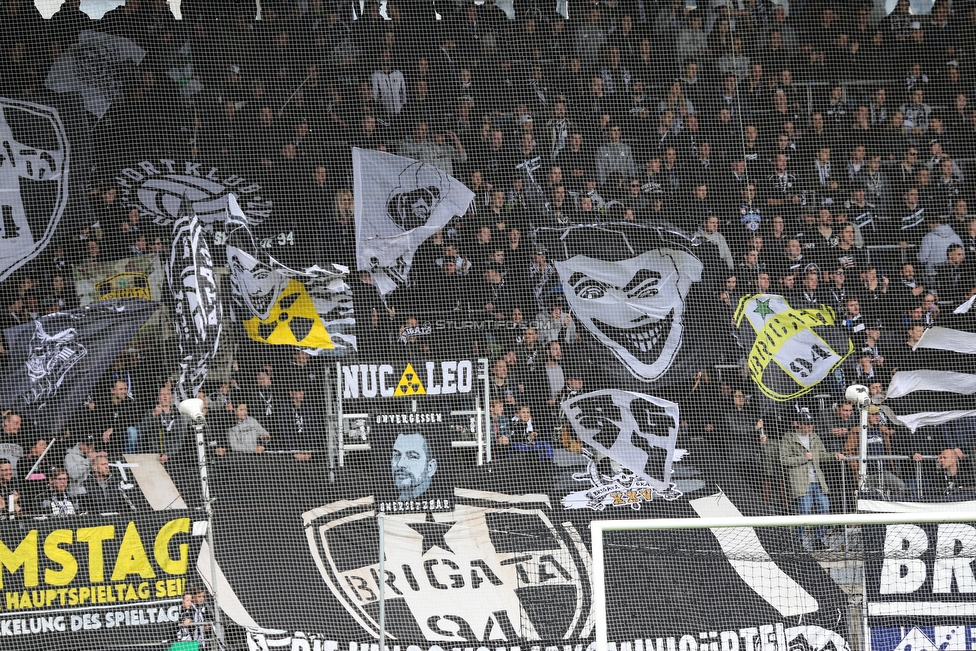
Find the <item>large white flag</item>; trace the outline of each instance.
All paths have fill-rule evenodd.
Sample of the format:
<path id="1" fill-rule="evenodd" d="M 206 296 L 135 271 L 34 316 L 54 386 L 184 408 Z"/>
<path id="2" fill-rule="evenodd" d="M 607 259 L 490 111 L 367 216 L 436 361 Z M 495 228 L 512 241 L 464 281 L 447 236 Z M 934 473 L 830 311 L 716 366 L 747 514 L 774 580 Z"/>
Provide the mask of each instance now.
<path id="1" fill-rule="evenodd" d="M 131 66 L 138 66 L 146 54 L 145 50 L 130 40 L 110 34 L 86 30 L 80 33 L 78 42 L 60 56 L 53 64 L 45 83 L 48 88 L 57 93 L 80 92 L 87 110 L 101 119 L 118 94 Z"/>
<path id="2" fill-rule="evenodd" d="M 475 194 L 452 176 L 429 164 L 379 151 L 353 148 L 357 262 L 358 270 L 371 271 L 378 290 L 385 295 L 405 280 L 415 252 L 420 244 L 449 222 L 453 216 L 464 214 Z"/>

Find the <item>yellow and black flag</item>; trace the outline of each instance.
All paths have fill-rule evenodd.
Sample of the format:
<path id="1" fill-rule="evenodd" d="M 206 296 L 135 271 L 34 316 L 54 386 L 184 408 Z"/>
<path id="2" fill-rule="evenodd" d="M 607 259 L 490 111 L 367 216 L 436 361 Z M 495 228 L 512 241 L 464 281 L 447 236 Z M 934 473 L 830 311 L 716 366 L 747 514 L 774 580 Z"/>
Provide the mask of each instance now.
<path id="1" fill-rule="evenodd" d="M 323 268 L 318 266 L 300 271 L 290 269 L 260 249 L 234 196 L 229 194 L 229 209 L 226 224 L 226 252 L 231 281 L 233 318 L 240 323 L 249 338 L 262 344 L 295 346 L 311 351 L 327 351 L 333 354 L 340 354 L 355 349 L 354 321 L 351 290 L 345 280 L 348 269 L 334 265 Z"/>
<path id="2" fill-rule="evenodd" d="M 773 294 L 746 295 L 739 301 L 734 318 L 739 344 L 748 351 L 747 363 L 749 374 L 763 394 L 775 401 L 787 401 L 801 396 L 809 392 L 835 372 L 854 350 L 847 329 L 838 323 L 833 309 L 826 305 L 800 309 L 793 308 L 784 296 Z"/>

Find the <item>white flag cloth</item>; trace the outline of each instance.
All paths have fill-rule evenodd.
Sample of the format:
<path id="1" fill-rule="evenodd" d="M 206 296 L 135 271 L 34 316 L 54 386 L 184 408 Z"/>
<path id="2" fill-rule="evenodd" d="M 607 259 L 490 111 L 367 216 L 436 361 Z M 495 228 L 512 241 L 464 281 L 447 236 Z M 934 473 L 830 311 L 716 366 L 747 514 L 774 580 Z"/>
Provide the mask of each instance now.
<path id="1" fill-rule="evenodd" d="M 48 88 L 57 93 L 79 92 L 84 100 L 85 108 L 99 118 L 103 116 L 117 95 L 125 79 L 126 65 L 138 66 L 146 54 L 145 50 L 129 40 L 115 35 L 91 31 L 82 31 L 76 44 L 58 58 L 52 66 L 45 83 Z"/>
<path id="2" fill-rule="evenodd" d="M 379 292 L 386 294 L 406 279 L 415 251 L 424 241 L 449 222 L 453 216 L 464 214 L 475 194 L 455 178 L 429 164 L 379 151 L 353 148 L 357 265 L 359 270 L 371 271 Z"/>

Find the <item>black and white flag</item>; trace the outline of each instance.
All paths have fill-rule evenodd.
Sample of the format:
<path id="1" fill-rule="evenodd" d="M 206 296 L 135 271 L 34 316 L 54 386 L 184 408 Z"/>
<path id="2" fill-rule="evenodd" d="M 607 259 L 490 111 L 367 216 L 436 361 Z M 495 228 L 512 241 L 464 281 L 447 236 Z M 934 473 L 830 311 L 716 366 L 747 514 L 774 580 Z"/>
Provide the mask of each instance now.
<path id="1" fill-rule="evenodd" d="M 65 312 L 54 313 L 4 331 L 9 353 L 9 368 L 0 381 L 0 404 L 18 410 L 25 421 L 47 435 L 59 435 L 76 409 L 80 407 L 91 390 L 157 307 L 155 303 L 141 299 L 123 299 L 112 301 L 100 301 Z"/>
<path id="2" fill-rule="evenodd" d="M 59 57 L 52 66 L 45 83 L 46 87 L 57 93 L 80 93 L 89 112 L 100 118 L 105 114 L 118 94 L 125 80 L 129 68 L 138 66 L 146 54 L 145 50 L 128 39 L 110 34 L 87 30 L 81 32 L 77 43 Z"/>
<path id="3" fill-rule="evenodd" d="M 249 339 L 263 344 L 295 346 L 315 355 L 324 352 L 340 355 L 356 350 L 352 293 L 346 279 L 349 269 L 341 265 L 326 263 L 301 270 L 290 269 L 260 247 L 247 218 L 233 194 L 228 194 L 223 237 L 230 276 L 231 297 L 229 303 L 233 320 L 240 322 Z"/>
<path id="4" fill-rule="evenodd" d="M 664 491 L 670 489 L 671 467 L 674 460 L 679 421 L 679 405 L 660 398 L 624 390 L 606 389 L 577 396 L 562 403 L 562 408 L 578 438 L 598 452 L 611 458 L 643 479 L 653 490 Z"/>
<path id="5" fill-rule="evenodd" d="M 166 269 L 166 274 L 175 305 L 175 324 L 179 339 L 180 356 L 180 375 L 177 386 L 180 397 L 185 399 L 194 397 L 205 381 L 210 361 L 216 354 L 222 327 L 222 305 L 220 301 L 212 257 L 206 239 L 203 223 L 185 202 L 173 227 L 173 242 L 170 256 Z"/>
<path id="6" fill-rule="evenodd" d="M 360 270 L 371 272 L 378 290 L 385 295 L 406 280 L 414 254 L 419 246 L 455 216 L 464 214 L 475 194 L 456 179 L 432 165 L 379 151 L 353 148 L 357 265 Z"/>
<path id="7" fill-rule="evenodd" d="M 920 427 L 939 424 L 976 415 L 976 403 L 973 399 L 976 391 L 976 318 L 969 313 L 947 315 L 940 325 L 927 329 L 912 351 L 902 360 L 889 385 L 884 404 L 887 413 L 913 431 Z"/>
<path id="8" fill-rule="evenodd" d="M 0 282 L 38 254 L 49 243 L 69 201 L 69 168 L 70 148 L 66 131 L 57 111 L 50 107 L 0 98 L 0 233 Z"/>

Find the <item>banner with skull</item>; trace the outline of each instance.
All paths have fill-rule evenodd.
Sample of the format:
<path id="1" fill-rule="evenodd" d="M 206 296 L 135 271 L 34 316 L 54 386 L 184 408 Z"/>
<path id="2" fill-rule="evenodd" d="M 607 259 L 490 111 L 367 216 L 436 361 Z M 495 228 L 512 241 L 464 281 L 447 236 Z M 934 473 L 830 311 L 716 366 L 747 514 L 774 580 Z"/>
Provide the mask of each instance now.
<path id="1" fill-rule="evenodd" d="M 227 196 L 227 213 L 222 240 L 226 245 L 227 263 L 230 273 L 232 319 L 241 323 L 249 339 L 263 344 L 296 346 L 314 353 L 342 354 L 355 350 L 356 343 L 351 289 L 345 279 L 348 269 L 339 265 L 314 266 L 301 271 L 289 268 L 259 247 L 254 234 L 234 195 Z"/>
<path id="2" fill-rule="evenodd" d="M 176 385 L 182 399 L 194 397 L 205 381 L 210 361 L 216 354 L 221 332 L 223 315 L 212 258 L 201 221 L 191 209 L 184 208 L 173 226 L 173 241 L 169 260 L 166 269 L 167 280 L 175 305 L 174 314 L 180 352 L 180 375 Z"/>
<path id="3" fill-rule="evenodd" d="M 640 386 L 652 383 L 670 383 L 680 370 L 707 368 L 716 353 L 716 345 L 705 345 L 705 338 L 713 331 L 714 310 L 709 310 L 710 292 L 721 265 L 713 245 L 693 239 L 666 225 L 648 226 L 630 223 L 607 223 L 599 225 L 583 225 L 560 229 L 540 229 L 537 238 L 548 246 L 568 305 L 585 330 L 589 354 L 599 369 L 613 377 L 611 384 L 618 387 L 630 377 Z"/>
<path id="4" fill-rule="evenodd" d="M 357 264 L 360 271 L 370 271 L 380 292 L 385 295 L 406 280 L 416 249 L 455 216 L 465 213 L 475 195 L 463 183 L 430 164 L 378 151 L 353 148 Z"/>
<path id="5" fill-rule="evenodd" d="M 672 466 L 675 456 L 679 422 L 679 406 L 672 402 L 648 395 L 613 389 L 606 389 L 576 396 L 562 403 L 562 408 L 577 437 L 591 447 L 596 453 L 610 458 L 642 480 L 645 488 L 659 495 L 667 495 L 672 490 L 671 479 Z M 601 492 L 599 502 L 611 491 Z M 597 488 L 607 483 L 600 481 Z"/>
<path id="6" fill-rule="evenodd" d="M 25 420 L 39 431 L 55 435 L 62 433 L 69 419 L 119 354 L 124 350 L 143 324 L 156 310 L 156 304 L 142 299 L 122 299 L 109 301 L 100 301 L 65 312 L 54 313 L 4 331 L 9 353 L 9 368 L 0 381 L 0 400 L 4 405 L 19 411 Z"/>

